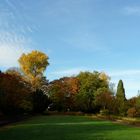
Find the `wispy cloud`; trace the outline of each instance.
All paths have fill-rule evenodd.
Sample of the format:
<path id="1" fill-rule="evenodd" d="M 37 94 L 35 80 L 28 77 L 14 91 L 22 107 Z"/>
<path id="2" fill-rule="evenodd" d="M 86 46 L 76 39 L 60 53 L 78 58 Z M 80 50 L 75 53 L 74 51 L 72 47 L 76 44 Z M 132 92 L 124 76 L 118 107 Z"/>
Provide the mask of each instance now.
<path id="1" fill-rule="evenodd" d="M 0 31 L 0 67 L 2 68 L 6 68 L 16 66 L 18 66 L 18 59 L 21 55 L 23 53 L 31 51 L 31 47 L 30 45 L 32 44 L 30 39 L 28 39 L 24 36 L 20 34 L 18 34 L 14 32 L 11 33 L 6 31 L 4 32 L 5 31 Z"/>
<path id="2" fill-rule="evenodd" d="M 17 31 L 21 33 L 26 33 L 33 32 L 35 28 L 35 25 L 33 25 L 30 23 L 30 19 L 28 14 L 23 10 L 25 10 L 25 6 L 23 2 L 21 1 L 9 0 L 5 0 L 5 6 L 2 7 L 5 7 L 1 9 L 3 9 L 1 12 L 1 14 L 5 15 L 5 13 L 8 15 L 5 18 L 5 20 L 8 24 L 9 22 L 8 30 L 10 26 L 14 27 L 10 29 Z M 6 12 L 5 11 L 4 9 L 6 9 Z M 4 25 L 2 26 L 5 26 L 5 22 Z"/>
<path id="3" fill-rule="evenodd" d="M 111 80 L 114 84 L 115 82 L 116 87 L 114 88 L 117 88 L 118 81 L 121 79 L 123 80 L 125 89 L 126 90 L 126 94 L 127 98 L 129 98 L 133 96 L 136 96 L 138 91 L 140 88 L 140 70 L 138 69 L 129 69 L 125 70 L 116 70 L 108 72 L 111 77 Z"/>
<path id="4" fill-rule="evenodd" d="M 30 39 L 29 34 L 33 32 L 35 26 L 29 23 L 27 19 L 27 15 L 26 15 L 22 12 L 22 8 L 25 8 L 21 5 L 23 4 L 19 1 L 10 0 L 6 0 L 2 3 L 0 3 L 0 67 L 2 68 L 6 68 L 16 66 L 18 66 L 18 59 L 21 55 L 21 54 L 25 52 L 29 52 L 31 50 L 32 42 L 33 44 L 31 37 Z M 20 9 L 19 7 L 20 5 Z"/>
<path id="5" fill-rule="evenodd" d="M 29 38 L 28 38 L 22 34 L 19 34 L 13 31 L 11 32 L 12 31 L 8 31 L 0 30 L 0 45 L 6 44 L 10 45 L 10 43 L 12 47 L 13 45 L 13 44 L 17 46 L 18 45 L 22 46 L 20 45 L 24 46 L 22 45 L 27 45 L 27 43 L 32 43 L 31 39 Z"/>
<path id="6" fill-rule="evenodd" d="M 140 15 L 140 6 L 127 6 L 123 8 L 123 13 L 126 15 Z"/>
<path id="7" fill-rule="evenodd" d="M 67 76 L 77 75 L 78 73 L 82 71 L 86 71 L 86 69 L 81 67 L 82 68 L 75 68 L 63 70 L 55 71 L 51 73 L 50 74 L 50 75 L 58 77 Z"/>
<path id="8" fill-rule="evenodd" d="M 103 52 L 105 54 L 109 54 L 111 51 L 111 49 L 106 47 L 106 46 L 101 44 L 96 37 L 95 33 L 93 33 L 86 31 L 82 31 L 76 30 L 78 31 L 74 31 L 72 34 L 70 31 L 70 34 L 64 37 L 60 37 L 60 40 L 67 45 L 64 46 L 80 49 L 83 50 L 89 52 L 87 51 L 94 52 Z"/>
<path id="9" fill-rule="evenodd" d="M 5 69 L 6 68 L 13 67 L 17 67 L 18 65 L 18 59 L 22 54 L 23 53 L 29 52 L 31 50 L 28 48 L 26 48 L 22 46 L 16 46 L 19 44 L 15 44 L 15 46 L 13 43 L 13 47 L 10 43 L 10 45 L 6 44 L 2 44 L 4 45 L 0 45 L 0 67 Z"/>
<path id="10" fill-rule="evenodd" d="M 89 33 L 85 33 L 81 32 L 83 33 L 76 33 L 71 36 L 65 37 L 66 38 L 61 38 L 61 39 L 64 43 L 69 44 L 67 45 L 75 48 L 85 49 L 89 50 L 90 49 L 98 50 L 101 49 L 94 44 L 96 44 L 95 37 L 92 35 L 87 34 Z"/>
<path id="11" fill-rule="evenodd" d="M 110 72 L 110 75 L 114 77 L 116 77 L 121 76 L 119 77 L 124 76 L 135 76 L 140 75 L 140 70 L 135 69 L 137 70 L 131 69 L 133 70 L 122 70 L 114 71 Z"/>
<path id="12" fill-rule="evenodd" d="M 83 14 L 84 17 L 85 12 L 86 14 L 88 10 L 84 8 L 84 2 L 86 3 L 85 1 L 73 0 L 68 1 L 64 0 L 58 0 L 60 1 L 56 1 L 51 3 L 51 2 L 45 6 L 45 10 L 44 14 L 47 15 L 55 17 L 61 15 L 67 17 L 67 16 L 71 16 L 75 17 L 80 16 L 82 17 Z M 77 8 L 79 7 L 82 7 L 81 9 Z M 81 16 L 80 13 L 82 13 L 82 14 Z M 83 5 L 82 4 L 83 2 Z"/>

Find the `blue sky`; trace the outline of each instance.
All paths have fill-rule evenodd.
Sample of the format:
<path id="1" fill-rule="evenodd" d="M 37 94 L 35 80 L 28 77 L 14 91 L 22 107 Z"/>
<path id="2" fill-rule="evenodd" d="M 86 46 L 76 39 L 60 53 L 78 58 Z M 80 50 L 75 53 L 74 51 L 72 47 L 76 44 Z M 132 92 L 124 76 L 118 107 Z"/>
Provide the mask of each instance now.
<path id="1" fill-rule="evenodd" d="M 117 84 L 119 79 L 123 79 L 127 98 L 137 95 L 137 92 L 140 88 L 140 54 L 139 56 L 140 48 L 140 0 L 124 0 L 126 1 L 118 0 L 21 0 L 0 0 L 0 69 L 4 71 L 10 67 L 18 66 L 17 60 L 24 51 L 26 53 L 32 50 L 39 50 L 45 52 L 49 57 L 50 65 L 45 73 L 48 79 L 51 80 L 64 76 L 68 76 L 76 74 L 81 71 L 89 70 L 90 71 L 96 70 L 105 72 L 111 77 L 111 81 Z"/>

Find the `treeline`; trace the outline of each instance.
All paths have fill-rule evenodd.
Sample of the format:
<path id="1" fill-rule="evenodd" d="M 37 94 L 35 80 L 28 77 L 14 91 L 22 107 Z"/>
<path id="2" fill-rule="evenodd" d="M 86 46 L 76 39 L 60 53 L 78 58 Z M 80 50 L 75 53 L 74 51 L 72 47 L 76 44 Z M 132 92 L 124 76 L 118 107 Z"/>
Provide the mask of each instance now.
<path id="1" fill-rule="evenodd" d="M 65 77 L 49 82 L 43 74 L 49 64 L 47 55 L 41 52 L 37 51 L 33 51 L 27 54 L 23 54 L 19 59 L 20 68 L 15 69 L 14 67 L 10 69 L 5 72 L 0 72 L 0 110 L 1 114 L 8 115 L 27 114 L 38 113 L 42 113 L 45 111 L 74 111 L 90 113 L 100 113 L 106 115 L 112 114 L 117 115 L 125 116 L 136 117 L 140 116 L 140 96 L 134 97 L 128 100 L 126 99 L 125 95 L 125 91 L 122 80 L 120 80 L 117 87 L 117 91 L 115 92 L 111 83 L 110 82 L 110 77 L 104 73 L 95 71 L 91 72 L 80 72 L 78 75 L 70 77 Z"/>
<path id="2" fill-rule="evenodd" d="M 133 117 L 137 117 L 140 116 L 140 96 L 131 98 L 132 99 L 127 100 L 125 96 L 125 91 L 122 80 L 119 81 L 116 93 L 113 87 L 112 83 L 108 82 L 110 81 L 110 77 L 109 77 L 104 73 L 95 71 L 93 72 L 82 72 L 77 75 L 78 76 L 60 78 L 59 80 L 55 80 L 50 83 L 49 84 L 49 96 L 52 103 L 50 106 L 50 110 L 67 111 L 80 111 L 88 113 L 100 113 L 103 115 L 111 115 L 109 114 L 116 115 Z"/>

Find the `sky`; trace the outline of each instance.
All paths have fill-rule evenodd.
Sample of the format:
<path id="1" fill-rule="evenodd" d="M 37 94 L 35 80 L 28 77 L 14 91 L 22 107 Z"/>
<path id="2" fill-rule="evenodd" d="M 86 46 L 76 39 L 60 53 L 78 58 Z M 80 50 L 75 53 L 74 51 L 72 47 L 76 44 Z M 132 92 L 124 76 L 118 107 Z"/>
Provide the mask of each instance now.
<path id="1" fill-rule="evenodd" d="M 111 77 L 111 81 L 116 85 L 121 78 L 123 80 L 127 98 L 134 96 L 136 96 L 140 87 L 140 0 L 63 0 L 0 0 L 0 69 L 3 71 L 11 67 L 18 67 L 18 59 L 22 53 L 28 53 L 34 50 L 44 51 L 49 57 L 49 65 L 45 73 L 47 79 L 52 80 L 65 76 L 77 75 L 80 71 L 92 71 L 96 70 L 100 72 L 105 72 Z"/>

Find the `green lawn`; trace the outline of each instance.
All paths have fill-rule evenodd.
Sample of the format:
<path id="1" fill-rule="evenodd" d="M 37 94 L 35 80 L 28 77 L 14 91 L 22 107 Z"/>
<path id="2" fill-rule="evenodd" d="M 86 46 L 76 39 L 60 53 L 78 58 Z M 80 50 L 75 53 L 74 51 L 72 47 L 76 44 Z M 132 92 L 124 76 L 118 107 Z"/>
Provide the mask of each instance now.
<path id="1" fill-rule="evenodd" d="M 140 140 L 140 128 L 131 127 L 113 123 L 108 121 L 102 121 L 91 119 L 90 117 L 80 116 L 39 116 L 28 120 L 21 123 L 14 124 L 0 129 L 0 140 Z"/>

